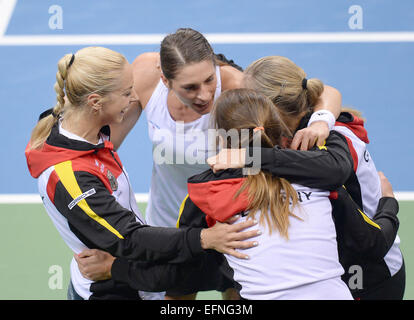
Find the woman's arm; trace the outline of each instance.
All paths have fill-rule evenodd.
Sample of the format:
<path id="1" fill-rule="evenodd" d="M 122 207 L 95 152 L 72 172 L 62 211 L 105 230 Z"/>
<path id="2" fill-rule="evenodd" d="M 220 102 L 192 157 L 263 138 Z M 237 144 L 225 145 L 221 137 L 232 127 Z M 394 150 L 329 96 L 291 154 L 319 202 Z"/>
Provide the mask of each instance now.
<path id="1" fill-rule="evenodd" d="M 229 65 L 225 65 L 220 67 L 221 82 L 222 92 L 228 90 L 234 89 L 241 88 L 242 84 L 243 77 L 243 73 L 235 68 Z"/>
<path id="2" fill-rule="evenodd" d="M 196 272 L 203 260 L 202 257 L 185 263 L 177 264 L 170 263 L 166 264 L 143 263 L 143 262 L 114 257 L 108 253 L 100 250 L 86 250 L 81 255 L 75 255 L 75 259 L 83 276 L 88 279 L 94 281 L 108 280 L 128 285 L 131 289 L 153 292 L 165 291 L 172 289 L 178 285 L 188 277 L 188 275 L 192 275 Z"/>
<path id="3" fill-rule="evenodd" d="M 215 249 L 217 245 L 216 238 L 226 237 L 226 234 L 233 232 L 224 226 L 213 229 L 191 228 L 178 229 L 174 228 L 151 227 L 137 222 L 135 214 L 121 206 L 109 192 L 99 178 L 87 172 L 81 171 L 68 171 L 72 169 L 67 166 L 64 171 L 59 170 L 58 176 L 59 180 L 56 185 L 53 202 L 59 212 L 66 218 L 73 233 L 89 248 L 97 248 L 108 252 L 115 256 L 146 261 L 173 262 L 177 263 L 189 260 L 198 255 L 203 253 L 204 249 Z M 248 225 L 241 223 L 242 229 Z M 242 232 L 237 236 L 243 236 Z"/>
<path id="4" fill-rule="evenodd" d="M 185 263 L 178 264 L 174 263 L 162 264 L 155 266 L 147 262 L 130 260 L 123 258 L 116 258 L 104 251 L 92 249 L 88 249 L 75 256 L 76 261 L 83 276 L 93 281 L 106 280 L 112 278 L 119 282 L 123 282 L 135 289 L 153 291 L 162 291 L 170 289 L 169 284 L 173 283 L 177 286 L 176 280 L 183 272 L 191 283 L 194 276 L 198 279 L 203 275 L 197 275 L 197 265 L 202 259 L 205 263 L 210 259 L 214 259 L 213 250 Z M 241 259 L 246 259 L 249 257 L 236 249 L 245 249 L 257 245 L 257 242 L 249 241 L 244 242 L 244 240 L 258 235 L 257 230 L 242 233 L 243 229 L 258 222 L 251 219 L 247 225 L 245 222 L 237 224 L 238 216 L 232 217 L 225 223 L 216 222 L 214 226 L 208 228 L 205 214 L 193 203 L 189 197 L 186 197 L 182 204 L 177 223 L 177 227 L 181 229 L 187 229 L 190 227 L 203 228 L 200 237 L 201 246 L 205 249 L 213 249 L 221 253 L 226 253 Z M 161 287 L 154 287 L 155 284 L 161 285 Z M 154 279 L 150 282 L 148 279 Z M 193 280 L 194 283 L 199 280 Z"/>
<path id="5" fill-rule="evenodd" d="M 312 116 L 312 121 L 308 127 L 297 131 L 293 139 L 290 147 L 294 150 L 308 150 L 315 146 L 321 146 L 329 135 L 329 133 L 335 123 L 335 119 L 338 118 L 341 111 L 342 101 L 341 93 L 336 89 L 326 84 L 322 93 L 317 103 L 314 107 L 314 113 Z"/>
<path id="6" fill-rule="evenodd" d="M 335 88 L 328 85 L 324 85 L 324 89 L 317 103 L 314 107 L 314 112 L 322 110 L 329 110 L 334 116 L 336 120 L 339 116 L 341 112 L 342 102 L 342 96 L 340 92 Z"/>
<path id="7" fill-rule="evenodd" d="M 114 146 L 114 150 L 118 150 L 120 146 L 126 137 L 135 125 L 141 115 L 142 111 L 142 106 L 139 100 L 132 104 L 131 104 L 127 112 L 124 116 L 124 118 L 122 122 L 118 124 L 110 124 L 111 136 L 111 141 Z"/>
<path id="8" fill-rule="evenodd" d="M 316 147 L 308 151 L 302 151 L 287 149 L 282 149 L 278 147 L 272 148 L 251 148 L 249 153 L 244 149 L 222 149 L 217 155 L 210 158 L 207 161 L 213 171 L 217 171 L 232 168 L 254 167 L 269 172 L 274 175 L 305 186 L 329 190 L 334 190 L 343 185 L 347 180 L 353 169 L 353 161 L 345 138 L 339 133 L 332 130 L 324 146 Z"/>
<path id="9" fill-rule="evenodd" d="M 137 103 L 132 104 L 124 117 L 123 123 L 111 125 L 111 141 L 114 145 L 114 149 L 118 150 L 123 141 L 132 129 L 140 117 L 143 110 L 148 102 L 155 88 L 160 80 L 161 71 L 159 65 L 159 53 L 155 52 L 150 52 L 139 55 L 132 63 L 134 82 L 134 89 L 138 99 Z"/>

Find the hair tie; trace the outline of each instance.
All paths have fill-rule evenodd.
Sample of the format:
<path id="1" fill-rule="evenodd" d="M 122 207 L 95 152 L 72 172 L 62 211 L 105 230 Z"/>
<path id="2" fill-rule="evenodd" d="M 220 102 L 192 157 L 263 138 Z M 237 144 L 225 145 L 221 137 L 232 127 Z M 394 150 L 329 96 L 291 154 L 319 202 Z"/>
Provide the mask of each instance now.
<path id="1" fill-rule="evenodd" d="M 260 130 L 264 131 L 264 128 L 262 127 L 257 127 L 253 129 L 253 132 L 256 132 Z"/>
<path id="2" fill-rule="evenodd" d="M 73 64 L 75 56 L 73 53 L 69 63 L 67 68 L 68 68 Z"/>
<path id="3" fill-rule="evenodd" d="M 39 115 L 38 121 L 39 121 L 48 116 L 51 115 L 56 119 L 59 118 L 59 115 L 55 114 L 54 109 L 55 108 L 51 108 L 43 112 Z"/>
<path id="4" fill-rule="evenodd" d="M 307 81 L 308 81 L 305 77 L 302 81 L 302 87 L 304 90 L 307 89 Z"/>

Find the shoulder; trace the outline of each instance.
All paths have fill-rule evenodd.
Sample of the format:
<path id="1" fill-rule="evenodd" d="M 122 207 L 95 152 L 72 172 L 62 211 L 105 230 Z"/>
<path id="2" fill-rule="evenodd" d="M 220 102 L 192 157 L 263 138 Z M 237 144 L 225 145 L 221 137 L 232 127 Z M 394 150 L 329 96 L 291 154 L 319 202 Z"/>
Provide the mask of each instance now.
<path id="1" fill-rule="evenodd" d="M 225 65 L 220 67 L 220 72 L 222 87 L 222 91 L 239 88 L 242 87 L 243 73 L 233 67 L 228 65 Z"/>
<path id="2" fill-rule="evenodd" d="M 144 53 L 136 57 L 132 64 L 134 79 L 134 86 L 137 94 L 141 101 L 144 108 L 148 100 L 159 81 L 161 74 L 159 52 L 147 52 L 149 53 Z"/>
<path id="3" fill-rule="evenodd" d="M 230 168 L 225 170 L 219 171 L 215 173 L 210 169 L 207 170 L 199 174 L 193 176 L 188 179 L 188 183 L 201 183 L 213 181 L 218 181 L 232 179 L 244 179 L 245 177 L 243 173 L 242 169 L 232 169 Z"/>

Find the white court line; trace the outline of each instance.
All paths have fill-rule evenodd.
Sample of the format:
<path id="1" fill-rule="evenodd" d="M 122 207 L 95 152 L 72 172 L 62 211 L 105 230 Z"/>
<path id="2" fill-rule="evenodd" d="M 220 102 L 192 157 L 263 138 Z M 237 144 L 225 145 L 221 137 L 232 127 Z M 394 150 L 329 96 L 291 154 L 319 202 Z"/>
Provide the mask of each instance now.
<path id="1" fill-rule="evenodd" d="M 40 196 L 37 194 L 0 194 L 0 204 L 25 204 L 42 203 Z M 402 192 L 394 192 L 395 196 L 398 201 L 414 201 L 414 192 L 410 191 L 404 191 Z M 135 196 L 137 203 L 148 203 L 148 193 L 136 193 Z"/>
<path id="2" fill-rule="evenodd" d="M 204 34 L 211 44 L 243 44 L 266 43 L 364 43 L 387 42 L 414 42 L 414 32 L 323 32 L 319 33 L 209 33 Z M 159 45 L 165 34 L 81 34 L 77 35 L 6 35 L 0 38 L 0 46 L 48 46 L 71 45 Z"/>
<path id="3" fill-rule="evenodd" d="M 28 204 L 43 203 L 39 194 L 0 194 L 0 204 Z M 135 197 L 138 203 L 144 203 L 148 202 L 148 193 L 137 193 L 136 192 Z"/>
<path id="4" fill-rule="evenodd" d="M 0 0 L 0 38 L 4 36 L 4 35 L 7 30 L 8 25 L 15 7 L 17 0 Z"/>

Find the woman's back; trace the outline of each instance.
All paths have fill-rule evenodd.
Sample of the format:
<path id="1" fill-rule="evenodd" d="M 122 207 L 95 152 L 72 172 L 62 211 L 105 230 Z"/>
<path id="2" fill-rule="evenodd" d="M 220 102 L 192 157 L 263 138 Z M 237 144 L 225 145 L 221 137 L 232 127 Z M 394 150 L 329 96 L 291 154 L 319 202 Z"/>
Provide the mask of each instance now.
<path id="1" fill-rule="evenodd" d="M 336 233 L 331 213 L 331 205 L 328 197 L 330 192 L 305 187 L 298 185 L 292 185 L 297 192 L 300 204 L 291 211 L 302 220 L 289 216 L 290 226 L 288 230 L 289 240 L 282 237 L 276 229 L 270 235 L 268 225 L 261 225 L 262 234 L 257 238 L 259 246 L 245 250 L 250 257 L 250 260 L 238 260 L 226 255 L 229 265 L 234 271 L 234 280 L 241 285 L 241 296 L 246 299 L 261 299 L 265 300 L 284 299 L 353 299 L 345 283 L 340 279 L 344 271 L 338 260 Z M 261 212 L 257 211 L 254 217 L 259 220 Z M 246 213 L 242 219 L 248 218 Z"/>

